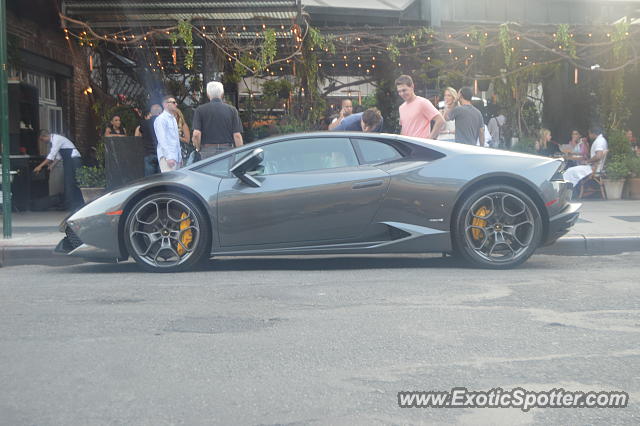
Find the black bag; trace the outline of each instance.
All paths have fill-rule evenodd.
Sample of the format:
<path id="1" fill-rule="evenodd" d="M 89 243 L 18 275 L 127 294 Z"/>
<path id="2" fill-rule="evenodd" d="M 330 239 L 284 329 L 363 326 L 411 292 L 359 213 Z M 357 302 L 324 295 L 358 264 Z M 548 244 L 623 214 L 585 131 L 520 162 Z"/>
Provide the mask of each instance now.
<path id="1" fill-rule="evenodd" d="M 201 160 L 201 156 L 199 152 L 195 150 L 194 146 L 188 143 L 180 142 L 181 148 L 181 154 L 184 166 L 187 166 Z"/>

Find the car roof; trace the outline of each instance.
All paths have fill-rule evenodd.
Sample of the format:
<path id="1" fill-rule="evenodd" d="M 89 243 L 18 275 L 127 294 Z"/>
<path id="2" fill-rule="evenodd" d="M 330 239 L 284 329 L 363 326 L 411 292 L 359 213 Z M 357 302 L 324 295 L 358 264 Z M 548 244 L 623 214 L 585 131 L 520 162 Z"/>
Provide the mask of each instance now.
<path id="1" fill-rule="evenodd" d="M 351 138 L 355 137 L 394 141 L 399 141 L 428 148 L 439 152 L 445 155 L 455 155 L 459 154 L 474 155 L 489 155 L 508 156 L 527 157 L 533 160 L 549 161 L 553 161 L 553 159 L 517 152 L 487 148 L 459 143 L 420 138 L 386 133 L 371 133 L 347 131 L 314 131 L 316 132 L 294 133 L 274 136 L 257 141 L 229 150 L 207 159 L 213 161 L 218 158 L 222 158 L 226 156 L 234 154 L 245 149 L 249 146 L 257 148 L 273 142 L 297 139 L 324 138 L 346 137 Z M 186 169 L 197 168 L 203 165 L 200 161 L 191 166 L 184 167 Z"/>

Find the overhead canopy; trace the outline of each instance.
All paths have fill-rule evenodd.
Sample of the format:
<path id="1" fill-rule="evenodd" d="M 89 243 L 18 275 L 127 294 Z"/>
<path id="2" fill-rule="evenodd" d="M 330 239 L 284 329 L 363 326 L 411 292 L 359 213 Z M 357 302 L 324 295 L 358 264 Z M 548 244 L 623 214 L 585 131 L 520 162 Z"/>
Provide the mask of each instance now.
<path id="1" fill-rule="evenodd" d="M 232 24 L 249 20 L 253 20 L 257 22 L 268 21 L 285 21 L 290 22 L 299 15 L 301 8 L 300 0 L 254 0 L 178 1 L 140 0 L 128 1 L 106 0 L 64 0 L 63 5 L 63 14 L 90 23 L 93 28 L 111 28 L 173 25 L 176 21 L 185 20 L 204 25 Z"/>

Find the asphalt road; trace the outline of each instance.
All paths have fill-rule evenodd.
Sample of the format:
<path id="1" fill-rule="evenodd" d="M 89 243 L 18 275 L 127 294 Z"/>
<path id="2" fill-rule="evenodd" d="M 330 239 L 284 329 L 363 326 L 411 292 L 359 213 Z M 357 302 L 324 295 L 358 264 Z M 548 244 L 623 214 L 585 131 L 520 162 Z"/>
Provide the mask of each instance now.
<path id="1" fill-rule="evenodd" d="M 302 258 L 221 259 L 191 273 L 165 275 L 140 273 L 134 264 L 109 265 L 87 264 L 59 267 L 36 266 L 0 268 L 0 424 L 76 425 L 335 424 L 640 424 L 640 252 L 607 257 L 570 257 L 534 256 L 521 268 L 509 271 L 491 271 L 463 268 L 454 259 L 434 257 Z M 561 387 L 568 390 L 623 390 L 631 394 L 627 409 L 582 409 L 536 408 L 526 413 L 518 409 L 400 409 L 396 394 L 403 390 L 448 390 L 459 385 L 478 390 L 522 388 L 538 391 Z"/>

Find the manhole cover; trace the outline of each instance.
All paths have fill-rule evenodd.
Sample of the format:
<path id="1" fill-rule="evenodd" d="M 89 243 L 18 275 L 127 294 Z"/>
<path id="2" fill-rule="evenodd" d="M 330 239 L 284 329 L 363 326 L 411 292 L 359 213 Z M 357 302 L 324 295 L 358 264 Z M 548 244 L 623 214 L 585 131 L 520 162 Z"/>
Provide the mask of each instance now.
<path id="1" fill-rule="evenodd" d="M 283 320 L 278 318 L 262 319 L 234 317 L 185 317 L 187 318 L 178 319 L 170 322 L 164 331 L 169 332 L 194 333 L 212 334 L 245 332 L 258 330 L 271 327 Z"/>

